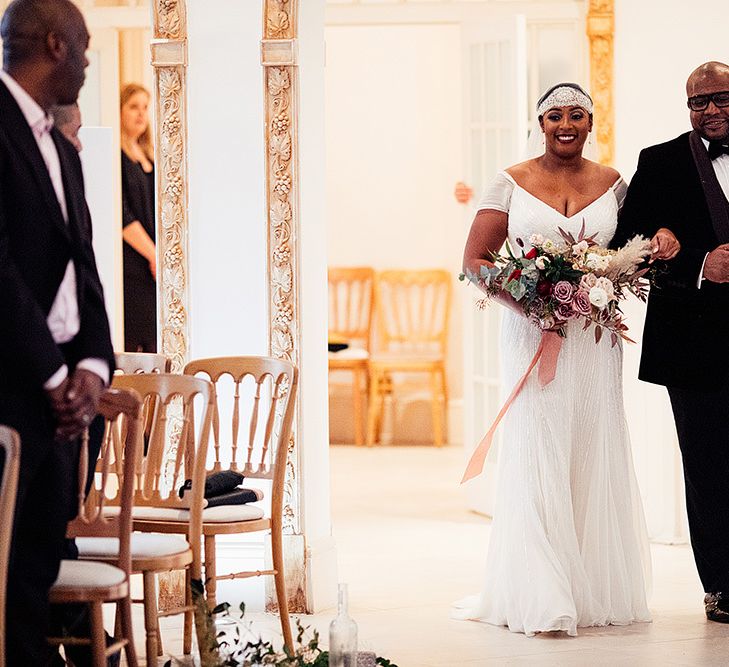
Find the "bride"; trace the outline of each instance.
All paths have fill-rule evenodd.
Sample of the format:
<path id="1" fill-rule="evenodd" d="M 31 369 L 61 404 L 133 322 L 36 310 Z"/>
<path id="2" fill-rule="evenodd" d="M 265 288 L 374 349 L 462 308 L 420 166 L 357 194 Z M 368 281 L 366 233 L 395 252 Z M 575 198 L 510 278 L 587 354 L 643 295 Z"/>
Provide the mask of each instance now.
<path id="1" fill-rule="evenodd" d="M 553 382 L 542 388 L 533 374 L 505 417 L 500 454 L 498 492 L 486 566 L 486 579 L 481 595 L 459 602 L 453 616 L 507 626 L 511 631 L 529 634 L 561 630 L 575 636 L 577 627 L 619 625 L 651 620 L 645 597 L 650 578 L 650 559 L 645 524 L 632 461 L 622 397 L 622 347 L 605 340 L 596 345 L 592 330 L 583 331 L 580 322 L 569 322 Z M 520 238 L 529 250 L 528 240 L 534 233 L 560 244 L 559 227 L 578 236 L 582 223 L 600 246 L 607 246 L 613 236 L 627 185 L 615 170 L 585 159 L 581 153 L 592 127 L 592 99 L 577 84 L 563 83 L 549 89 L 538 102 L 537 113 L 544 144 L 543 154 L 499 173 L 484 195 L 471 228 L 464 254 L 464 270 L 479 275 L 480 265 L 489 265 L 489 250 L 498 251 L 507 238 L 515 249 Z M 501 300 L 510 308 L 504 315 L 501 335 L 503 380 L 509 389 L 517 382 L 537 350 L 541 335 L 508 294 Z M 661 228 L 653 239 L 653 259 L 671 260 L 681 248 L 672 232 Z"/>

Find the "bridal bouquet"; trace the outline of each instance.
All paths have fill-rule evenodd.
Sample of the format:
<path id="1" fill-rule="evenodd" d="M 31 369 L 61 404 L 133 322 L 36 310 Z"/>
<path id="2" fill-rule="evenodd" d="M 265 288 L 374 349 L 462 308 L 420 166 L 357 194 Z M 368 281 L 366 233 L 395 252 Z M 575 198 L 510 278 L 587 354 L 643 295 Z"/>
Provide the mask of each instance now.
<path id="1" fill-rule="evenodd" d="M 480 275 L 470 274 L 460 276 L 476 284 L 490 297 L 506 292 L 520 304 L 526 317 L 544 331 L 554 331 L 565 337 L 567 323 L 572 320 L 581 320 L 585 330 L 594 325 L 596 343 L 600 343 L 604 330 L 610 333 L 612 346 L 616 345 L 620 338 L 633 342 L 626 334 L 627 329 L 619 304 L 630 292 L 645 302 L 649 283 L 646 275 L 650 269 L 644 266 L 644 261 L 651 253 L 650 241 L 637 235 L 617 251 L 599 247 L 592 236 L 585 236 L 584 222 L 577 238 L 558 227 L 562 241 L 556 243 L 536 233 L 529 238 L 530 249 L 525 252 L 522 239 L 516 239 L 522 251 L 515 255 L 507 240 L 506 255 L 494 254 L 491 259 L 493 267 L 481 266 Z M 487 299 L 478 303 L 481 308 L 486 305 Z"/>

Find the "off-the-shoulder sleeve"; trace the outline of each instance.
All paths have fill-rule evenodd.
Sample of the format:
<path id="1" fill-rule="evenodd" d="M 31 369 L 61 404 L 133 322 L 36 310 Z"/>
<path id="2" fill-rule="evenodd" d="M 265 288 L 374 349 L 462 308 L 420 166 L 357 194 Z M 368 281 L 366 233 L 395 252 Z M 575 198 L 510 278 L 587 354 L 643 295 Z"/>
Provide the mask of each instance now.
<path id="1" fill-rule="evenodd" d="M 508 213 L 510 206 L 511 197 L 514 189 L 514 183 L 505 172 L 499 172 L 487 187 L 479 203 L 477 210 L 495 210 Z"/>
<path id="2" fill-rule="evenodd" d="M 628 186 L 624 179 L 620 177 L 613 186 L 613 188 L 617 202 L 619 211 L 622 207 L 626 196 Z"/>

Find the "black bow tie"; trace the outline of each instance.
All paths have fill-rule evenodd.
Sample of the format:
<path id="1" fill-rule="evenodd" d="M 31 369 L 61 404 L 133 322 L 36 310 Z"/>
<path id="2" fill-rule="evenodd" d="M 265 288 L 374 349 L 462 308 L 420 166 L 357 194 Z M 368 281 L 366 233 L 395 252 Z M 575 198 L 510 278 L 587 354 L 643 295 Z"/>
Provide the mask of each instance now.
<path id="1" fill-rule="evenodd" d="M 714 160 L 722 155 L 729 155 L 729 146 L 725 145 L 718 141 L 710 141 L 709 143 L 708 154 L 710 159 Z"/>

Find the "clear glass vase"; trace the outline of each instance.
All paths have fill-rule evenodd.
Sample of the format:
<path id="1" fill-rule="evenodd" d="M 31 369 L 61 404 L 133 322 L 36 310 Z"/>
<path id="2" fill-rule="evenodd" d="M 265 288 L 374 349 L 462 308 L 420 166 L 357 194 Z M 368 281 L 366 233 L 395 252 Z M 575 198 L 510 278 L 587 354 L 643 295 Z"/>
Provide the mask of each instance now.
<path id="1" fill-rule="evenodd" d="M 357 667 L 357 625 L 348 613 L 348 595 L 347 584 L 339 584 L 338 593 L 338 612 L 336 618 L 331 622 L 329 630 L 329 667 Z"/>

